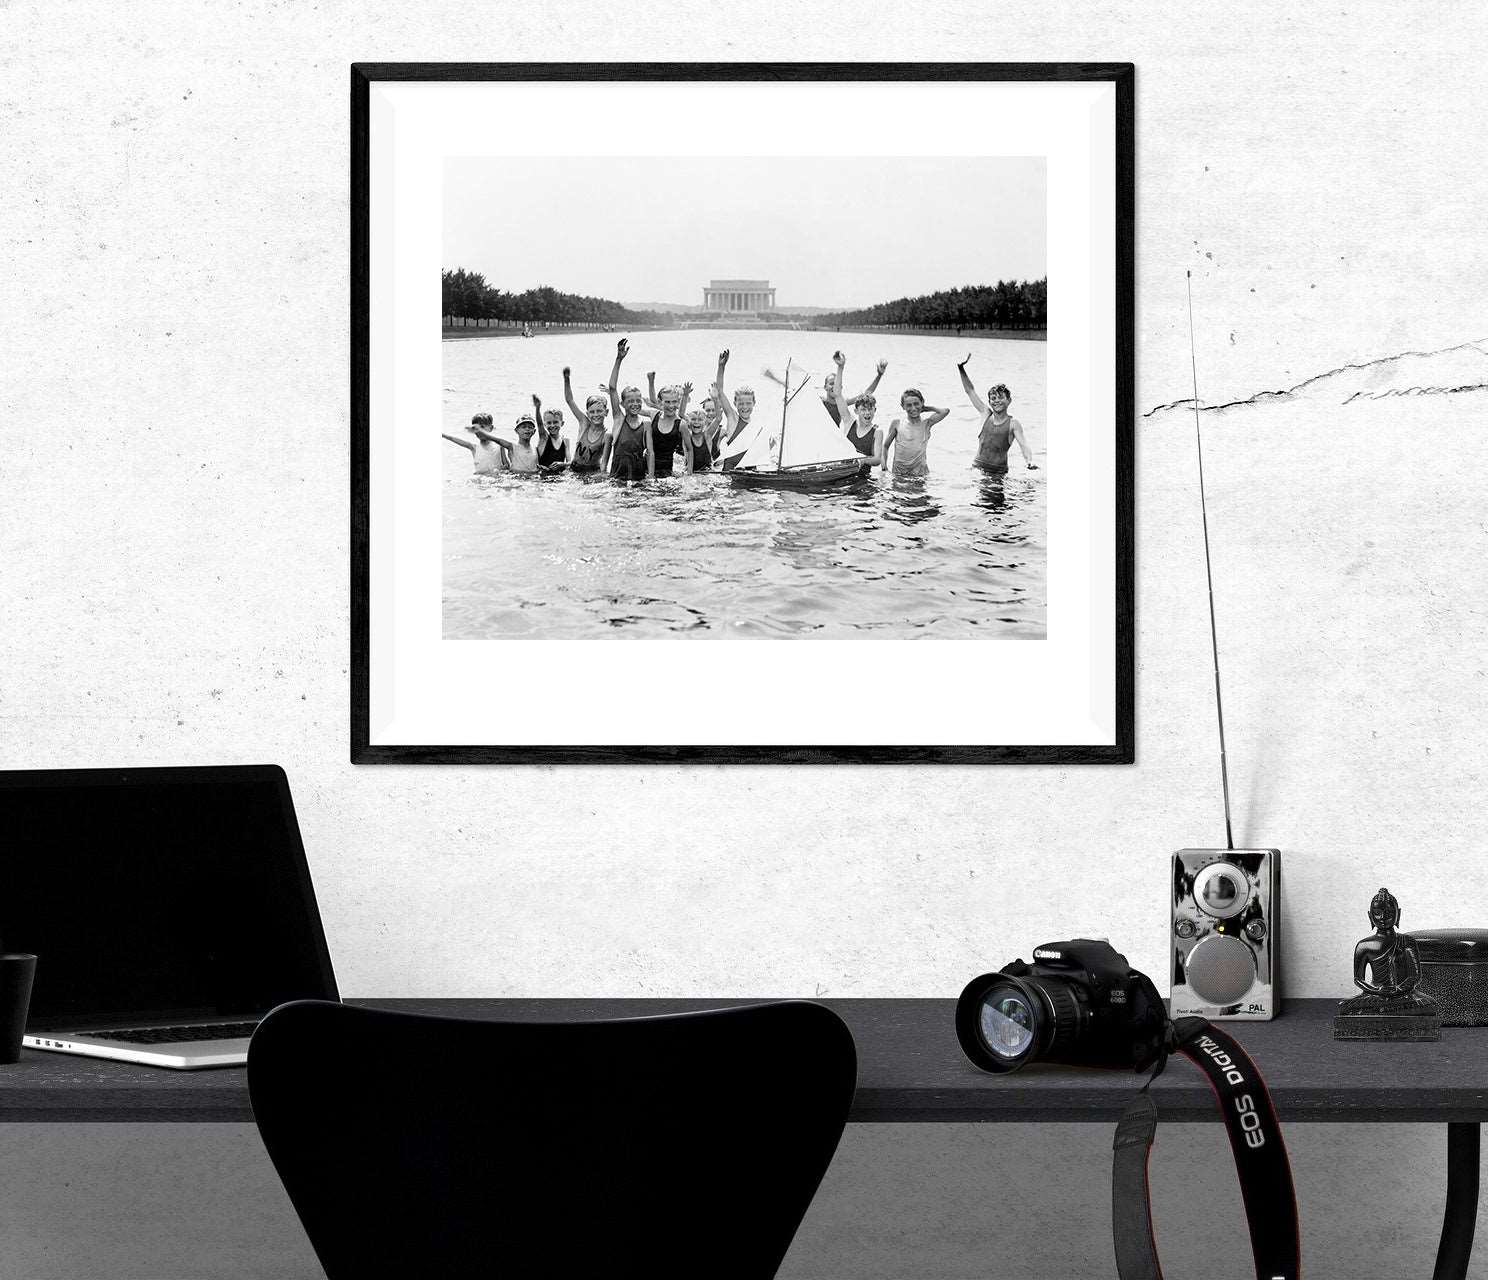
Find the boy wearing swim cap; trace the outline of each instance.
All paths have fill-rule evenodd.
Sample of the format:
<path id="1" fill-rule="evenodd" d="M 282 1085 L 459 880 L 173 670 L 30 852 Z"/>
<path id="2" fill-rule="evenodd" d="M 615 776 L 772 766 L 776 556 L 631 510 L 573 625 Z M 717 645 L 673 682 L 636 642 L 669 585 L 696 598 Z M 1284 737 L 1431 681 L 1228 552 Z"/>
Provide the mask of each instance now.
<path id="1" fill-rule="evenodd" d="M 511 445 L 498 441 L 504 446 L 505 458 L 509 471 L 520 474 L 532 474 L 539 470 L 538 452 L 532 443 L 538 429 L 533 414 L 523 413 L 517 420 L 515 426 L 517 442 Z"/>

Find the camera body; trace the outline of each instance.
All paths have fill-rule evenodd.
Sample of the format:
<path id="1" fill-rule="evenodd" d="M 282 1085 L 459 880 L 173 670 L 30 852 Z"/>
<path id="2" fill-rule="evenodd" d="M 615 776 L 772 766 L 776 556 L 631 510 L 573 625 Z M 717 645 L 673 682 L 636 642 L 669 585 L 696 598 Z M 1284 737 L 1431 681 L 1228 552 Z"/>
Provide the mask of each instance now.
<path id="1" fill-rule="evenodd" d="M 956 1011 L 956 1029 L 963 1051 L 980 1068 L 1002 1074 L 1035 1060 L 1069 1064 L 1141 1070 L 1156 1060 L 1164 1042 L 1168 1017 L 1161 997 L 1149 977 L 1131 968 L 1125 957 L 1103 940 L 1078 939 L 1035 947 L 1032 964 L 1017 959 L 997 972 L 976 977 L 962 992 Z"/>
<path id="2" fill-rule="evenodd" d="M 1281 856 L 1277 849 L 1182 849 L 1172 858 L 1171 981 L 1172 1017 L 1199 1016 L 1209 1019 L 1270 1020 L 1280 1009 L 1278 974 Z"/>

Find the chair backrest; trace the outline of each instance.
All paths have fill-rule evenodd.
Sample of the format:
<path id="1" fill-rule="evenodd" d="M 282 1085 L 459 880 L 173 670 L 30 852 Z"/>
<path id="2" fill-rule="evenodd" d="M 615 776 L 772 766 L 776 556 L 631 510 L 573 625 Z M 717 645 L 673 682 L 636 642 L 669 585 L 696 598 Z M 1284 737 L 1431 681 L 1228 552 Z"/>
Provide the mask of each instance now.
<path id="1" fill-rule="evenodd" d="M 411 1277 L 697 1280 L 702 1277 L 759 1280 L 774 1275 L 836 1149 L 855 1089 L 856 1055 L 849 1029 L 831 1010 L 806 1002 L 783 1002 L 684 1014 L 598 1022 L 493 1022 L 381 1011 L 316 1001 L 281 1005 L 263 1020 L 249 1045 L 248 1080 L 255 1117 L 267 1149 L 330 1280 Z"/>

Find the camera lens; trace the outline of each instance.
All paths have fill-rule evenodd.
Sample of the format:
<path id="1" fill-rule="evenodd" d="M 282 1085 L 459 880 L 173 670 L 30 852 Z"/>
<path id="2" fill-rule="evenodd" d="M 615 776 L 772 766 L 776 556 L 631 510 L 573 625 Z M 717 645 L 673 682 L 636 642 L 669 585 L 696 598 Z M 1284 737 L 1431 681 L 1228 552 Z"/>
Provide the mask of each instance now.
<path id="1" fill-rule="evenodd" d="M 1079 1037 L 1080 1014 L 1077 1000 L 1067 980 L 1048 976 L 1019 978 L 1004 974 L 990 974 L 973 981 L 962 994 L 956 1013 L 957 1034 L 964 1052 L 981 1069 L 997 1073 L 1011 1072 L 1029 1063 L 1067 1050 Z"/>
<path id="2" fill-rule="evenodd" d="M 958 1027 L 964 1048 L 976 1063 L 986 1070 L 997 1072 L 1011 1071 L 1040 1056 L 1042 1049 L 1047 1046 L 1052 1028 L 1049 1003 L 1043 996 L 1037 979 L 1020 979 L 1001 974 L 987 976 L 979 982 L 979 989 L 965 992 L 958 1010 Z"/>
<path id="3" fill-rule="evenodd" d="M 981 1010 L 981 1030 L 984 1041 L 995 1054 L 1010 1060 L 1020 1058 L 1034 1043 L 1035 1015 L 1022 995 L 1011 992 L 997 992 L 984 999 Z"/>

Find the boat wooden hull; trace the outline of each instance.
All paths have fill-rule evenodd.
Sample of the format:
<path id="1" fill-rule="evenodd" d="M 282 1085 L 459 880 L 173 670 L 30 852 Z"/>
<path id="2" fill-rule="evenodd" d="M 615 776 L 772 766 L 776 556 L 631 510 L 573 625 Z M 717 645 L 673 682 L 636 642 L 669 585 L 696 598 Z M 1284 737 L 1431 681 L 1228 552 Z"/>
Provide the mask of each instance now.
<path id="1" fill-rule="evenodd" d="M 772 470 L 761 470 L 754 468 L 735 468 L 727 472 L 733 484 L 745 488 L 800 489 L 808 490 L 850 484 L 867 475 L 864 459 L 850 459 Z"/>

